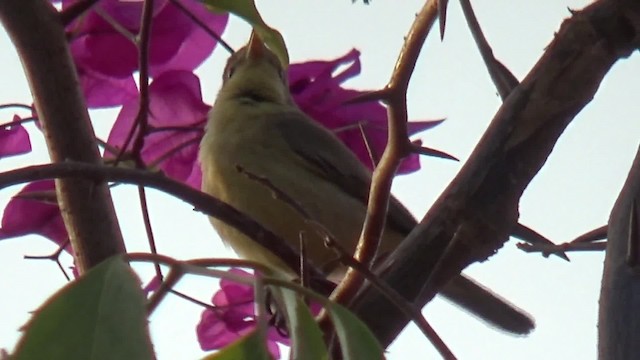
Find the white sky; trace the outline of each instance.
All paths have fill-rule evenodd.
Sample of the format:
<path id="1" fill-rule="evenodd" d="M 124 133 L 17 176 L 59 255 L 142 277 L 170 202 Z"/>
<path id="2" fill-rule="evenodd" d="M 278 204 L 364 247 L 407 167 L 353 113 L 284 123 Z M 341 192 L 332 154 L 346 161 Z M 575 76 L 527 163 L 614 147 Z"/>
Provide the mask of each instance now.
<path id="1" fill-rule="evenodd" d="M 491 328 L 439 298 L 426 307 L 426 317 L 460 359 L 587 359 L 596 357 L 596 322 L 603 253 L 571 253 L 571 263 L 518 251 L 513 240 L 488 262 L 473 265 L 466 272 L 536 317 L 537 328 L 529 337 L 514 337 Z M 625 178 L 639 142 L 640 88 L 640 59 L 636 56 L 618 63 L 608 75 L 592 103 L 574 120 L 558 143 L 549 160 L 523 196 L 520 208 L 522 222 L 557 242 L 567 241 L 604 223 Z M 354 46 L 362 51 L 363 74 L 347 84 L 353 88 L 374 89 L 386 84 L 405 34 L 422 2 L 415 0 L 401 2 L 374 0 L 371 5 L 353 4 L 348 0 L 257 2 L 265 20 L 284 34 L 293 62 L 340 57 Z M 427 145 L 466 159 L 501 103 L 467 29 L 458 2 L 452 1 L 448 12 L 447 31 L 444 42 L 431 35 L 418 63 L 409 94 L 410 119 L 447 117 L 445 124 L 421 136 Z M 498 0 L 474 2 L 476 13 L 496 56 L 521 79 L 539 58 L 563 19 L 569 16 L 568 8 L 578 9 L 590 2 L 546 0 L 531 2 Z M 0 347 L 12 348 L 19 334 L 15 330 L 27 320 L 30 312 L 65 281 L 53 263 L 22 260 L 23 254 L 46 255 L 55 249 L 50 242 L 37 237 L 0 241 L 0 319 Z M 151 215 L 160 252 L 179 258 L 231 256 L 223 247 L 205 217 L 180 202 L 150 190 Z M 201 357 L 194 330 L 202 309 L 181 300 L 170 297 L 150 319 L 158 359 L 188 359 Z M 394 193 L 420 218 L 462 165 L 435 159 L 422 159 L 423 171 L 396 179 Z M 32 102 L 18 59 L 4 32 L 0 34 L 0 103 Z M 148 251 L 134 188 L 118 187 L 113 194 L 129 251 Z M 389 349 L 388 359 L 437 358 L 435 351 L 415 327 L 410 326 Z M 227 55 L 223 49 L 217 49 L 213 58 L 199 69 L 205 101 L 211 104 L 218 89 L 221 70 Z M 33 135 L 34 154 L 0 161 L 0 170 L 47 161 L 44 143 Z M 250 27 L 234 19 L 223 36 L 237 49 L 247 40 Z M 179 289 L 204 299 L 210 298 L 215 281 L 205 282 L 193 279 L 182 282 Z M 104 111 L 92 113 L 97 133 L 105 137 L 116 112 Z M 1 208 L 18 188 L 0 190 Z M 0 122 L 10 121 L 12 112 L 0 112 Z"/>

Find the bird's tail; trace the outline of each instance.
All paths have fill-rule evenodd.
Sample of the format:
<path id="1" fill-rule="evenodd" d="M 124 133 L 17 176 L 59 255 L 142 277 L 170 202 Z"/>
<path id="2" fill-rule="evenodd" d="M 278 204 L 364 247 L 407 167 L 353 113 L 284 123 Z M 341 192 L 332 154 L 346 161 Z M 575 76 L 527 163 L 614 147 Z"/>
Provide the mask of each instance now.
<path id="1" fill-rule="evenodd" d="M 490 324 L 505 331 L 521 335 L 527 334 L 533 330 L 535 326 L 534 321 L 530 315 L 486 288 L 467 277 L 461 275 L 452 279 L 443 289 L 440 293 L 451 301 Z"/>

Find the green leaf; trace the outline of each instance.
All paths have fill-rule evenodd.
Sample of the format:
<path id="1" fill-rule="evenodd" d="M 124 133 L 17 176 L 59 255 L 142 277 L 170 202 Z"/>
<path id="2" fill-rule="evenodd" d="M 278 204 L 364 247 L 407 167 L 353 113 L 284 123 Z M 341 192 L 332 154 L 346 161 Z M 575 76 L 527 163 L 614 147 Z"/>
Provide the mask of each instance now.
<path id="1" fill-rule="evenodd" d="M 99 360 L 114 359 L 152 359 L 154 355 L 148 333 L 145 306 L 145 298 L 140 288 L 139 280 L 122 258 L 118 256 L 105 261 L 86 273 L 80 278 L 68 284 L 46 301 L 35 313 L 26 326 L 26 330 L 19 342 L 11 359 L 15 360 L 40 359 L 54 360 L 83 359 Z"/>
<path id="2" fill-rule="evenodd" d="M 253 0 L 200 0 L 204 3 L 213 11 L 220 11 L 232 13 L 242 18 L 249 23 L 258 34 L 260 38 L 279 58 L 285 68 L 289 65 L 289 59 L 287 49 L 282 35 L 276 30 L 268 26 L 264 21 L 258 11 Z"/>
<path id="3" fill-rule="evenodd" d="M 268 360 L 273 359 L 266 346 L 266 339 L 263 332 L 255 330 L 254 331 L 236 341 L 230 345 L 214 353 L 203 358 L 203 360 Z"/>
<path id="4" fill-rule="evenodd" d="M 294 291 L 288 289 L 276 287 L 272 287 L 273 291 L 280 290 L 284 301 L 286 315 L 288 322 L 289 332 L 291 336 L 292 344 L 291 349 L 292 359 L 324 360 L 328 358 L 327 348 L 323 340 L 323 335 L 309 308 L 298 294 Z"/>
<path id="5" fill-rule="evenodd" d="M 380 359 L 384 359 L 384 351 L 374 336 L 365 324 L 348 310 L 342 306 L 332 302 L 326 302 L 325 307 L 331 316 L 341 347 L 344 360 L 372 359 L 370 360 Z"/>

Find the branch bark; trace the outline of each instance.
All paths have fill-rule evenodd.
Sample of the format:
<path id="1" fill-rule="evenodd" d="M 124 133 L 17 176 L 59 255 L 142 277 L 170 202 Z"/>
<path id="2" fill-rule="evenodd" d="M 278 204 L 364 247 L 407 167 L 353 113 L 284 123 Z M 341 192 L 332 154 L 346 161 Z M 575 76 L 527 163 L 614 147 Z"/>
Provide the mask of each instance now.
<path id="1" fill-rule="evenodd" d="M 627 56 L 640 47 L 640 2 L 628 0 L 601 0 L 574 14 L 572 18 L 566 20 L 543 56 L 523 81 L 504 102 L 480 142 L 463 168 L 410 235 L 376 272 L 398 292 L 420 307 L 426 304 L 447 281 L 471 263 L 484 260 L 502 246 L 518 218 L 518 203 L 523 191 L 545 162 L 562 132 L 579 111 L 592 99 L 603 78 L 617 60 Z M 407 319 L 387 300 L 369 285 L 360 292 L 351 307 L 361 319 L 366 322 L 384 346 L 388 346 L 407 323 Z"/>
<path id="2" fill-rule="evenodd" d="M 45 137 L 52 162 L 75 161 L 93 164 L 103 164 L 97 147 L 93 130 L 64 33 L 64 28 L 57 11 L 48 0 L 2 0 L 0 4 L 0 20 L 10 36 L 19 54 L 32 92 L 39 119 L 44 130 Z M 108 257 L 126 251 L 107 184 L 103 181 L 65 178 L 56 180 L 56 185 L 59 204 L 75 255 L 76 264 L 80 272 L 85 271 Z"/>
<path id="3" fill-rule="evenodd" d="M 640 277 L 638 252 L 640 243 L 639 223 L 640 217 L 640 147 L 635 159 L 626 182 L 613 208 L 609 221 L 608 237 L 600 298 L 598 329 L 598 339 L 599 359 L 633 359 L 640 353 L 640 314 L 637 310 L 640 297 Z"/>

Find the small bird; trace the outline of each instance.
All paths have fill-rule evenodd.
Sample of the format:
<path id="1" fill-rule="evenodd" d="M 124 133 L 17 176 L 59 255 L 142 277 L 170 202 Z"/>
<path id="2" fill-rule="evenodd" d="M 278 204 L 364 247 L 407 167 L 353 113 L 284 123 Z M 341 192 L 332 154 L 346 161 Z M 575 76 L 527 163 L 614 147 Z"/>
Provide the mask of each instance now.
<path id="1" fill-rule="evenodd" d="M 203 175 L 203 191 L 229 204 L 258 222 L 298 250 L 301 233 L 305 241 L 307 259 L 334 280 L 339 280 L 345 269 L 336 259 L 334 251 L 325 247 L 322 236 L 309 218 L 323 226 L 348 251 L 354 252 L 366 214 L 368 193 L 372 174 L 334 134 L 311 119 L 296 106 L 289 91 L 285 70 L 275 54 L 254 34 L 248 45 L 231 55 L 224 71 L 222 87 L 212 108 L 200 147 L 199 157 Z M 461 275 L 452 280 L 440 293 L 496 327 L 518 334 L 527 334 L 534 326 L 533 321 L 521 310 L 508 303 L 468 278 Z M 211 222 L 224 242 L 233 248 L 240 257 L 267 264 L 294 274 L 276 255 L 220 220 L 211 217 Z M 391 252 L 416 225 L 416 220 L 398 200 L 391 197 L 385 229 L 378 252 L 382 256 Z M 290 203 L 274 195 L 273 187 L 295 201 L 305 214 Z M 253 179 L 249 174 L 266 180 L 273 188 Z"/>

